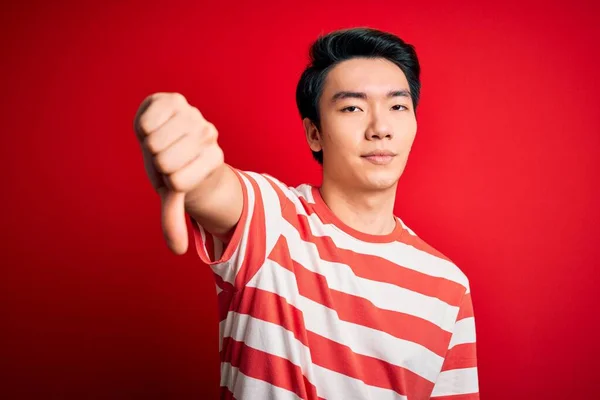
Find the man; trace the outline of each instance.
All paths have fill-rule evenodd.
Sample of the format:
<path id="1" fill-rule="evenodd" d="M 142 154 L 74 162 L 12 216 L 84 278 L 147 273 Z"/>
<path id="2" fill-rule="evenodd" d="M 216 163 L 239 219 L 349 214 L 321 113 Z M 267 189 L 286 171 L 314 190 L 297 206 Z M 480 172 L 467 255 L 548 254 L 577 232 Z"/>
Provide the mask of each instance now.
<path id="1" fill-rule="evenodd" d="M 405 167 L 417 128 L 415 112 L 420 94 L 419 63 L 413 47 L 392 34 L 371 29 L 347 29 L 318 38 L 311 49 L 311 62 L 299 81 L 296 96 L 309 147 L 323 168 L 322 186 L 289 187 L 269 175 L 241 171 L 226 164 L 217 140 L 217 129 L 179 94 L 157 93 L 141 104 L 135 123 L 148 174 L 162 201 L 162 223 L 167 243 L 177 255 L 187 251 L 186 212 L 191 218 L 199 258 L 212 268 L 216 280 L 220 314 L 221 398 L 252 399 L 478 399 L 475 327 L 468 279 L 453 262 L 423 241 L 393 214 L 397 183 Z"/>

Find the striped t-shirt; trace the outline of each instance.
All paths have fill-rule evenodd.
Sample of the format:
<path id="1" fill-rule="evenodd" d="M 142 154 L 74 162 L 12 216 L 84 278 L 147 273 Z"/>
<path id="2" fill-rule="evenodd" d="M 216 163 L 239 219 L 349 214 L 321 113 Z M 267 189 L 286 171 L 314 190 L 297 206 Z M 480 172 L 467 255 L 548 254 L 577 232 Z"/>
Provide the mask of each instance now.
<path id="1" fill-rule="evenodd" d="M 340 400 L 435 399 L 471 400 L 479 398 L 474 317 L 468 279 L 453 262 L 424 242 L 396 216 L 396 229 L 388 235 L 371 235 L 354 230 L 337 218 L 324 202 L 317 187 L 306 184 L 290 188 L 269 175 L 234 170 L 243 186 L 244 205 L 241 218 L 226 247 L 197 223 L 193 224 L 197 250 L 201 260 L 212 268 L 217 285 L 220 325 L 221 399 L 281 400 L 314 399 Z"/>

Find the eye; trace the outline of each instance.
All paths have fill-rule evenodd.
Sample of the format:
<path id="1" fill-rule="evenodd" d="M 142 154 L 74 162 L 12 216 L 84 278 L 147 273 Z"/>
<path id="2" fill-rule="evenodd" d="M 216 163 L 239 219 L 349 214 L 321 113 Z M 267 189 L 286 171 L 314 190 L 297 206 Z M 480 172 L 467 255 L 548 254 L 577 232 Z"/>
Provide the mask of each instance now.
<path id="1" fill-rule="evenodd" d="M 394 110 L 408 110 L 408 108 L 406 106 L 402 105 L 396 105 L 391 108 Z"/>
<path id="2" fill-rule="evenodd" d="M 348 112 L 352 113 L 357 111 L 355 110 L 359 110 L 361 109 L 355 106 L 349 106 L 344 108 L 340 111 L 344 112 Z"/>

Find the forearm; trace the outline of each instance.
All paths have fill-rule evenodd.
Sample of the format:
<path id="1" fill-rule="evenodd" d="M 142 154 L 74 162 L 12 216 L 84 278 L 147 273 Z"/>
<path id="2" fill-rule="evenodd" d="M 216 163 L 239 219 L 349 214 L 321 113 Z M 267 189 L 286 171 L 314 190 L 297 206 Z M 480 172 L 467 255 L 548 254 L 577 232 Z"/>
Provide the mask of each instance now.
<path id="1" fill-rule="evenodd" d="M 233 170 L 227 164 L 223 163 L 197 187 L 186 194 L 185 203 L 185 211 L 206 230 L 212 234 L 225 239 L 229 233 L 234 229 L 238 222 L 242 213 L 243 205 L 243 193 L 241 183 Z"/>

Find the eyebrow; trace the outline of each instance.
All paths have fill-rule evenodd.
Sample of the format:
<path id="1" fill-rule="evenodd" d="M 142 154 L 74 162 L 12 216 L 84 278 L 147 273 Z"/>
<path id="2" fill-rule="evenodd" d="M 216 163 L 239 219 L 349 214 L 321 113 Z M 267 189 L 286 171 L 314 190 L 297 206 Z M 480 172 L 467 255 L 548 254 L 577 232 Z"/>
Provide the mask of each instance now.
<path id="1" fill-rule="evenodd" d="M 335 102 L 339 100 L 350 98 L 367 99 L 368 97 L 366 93 L 362 92 L 344 91 L 340 91 L 333 96 L 331 102 Z M 404 89 L 402 90 L 393 90 L 388 92 L 387 95 L 388 98 L 397 97 L 406 97 L 410 99 L 411 95 L 409 90 Z"/>

